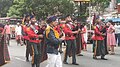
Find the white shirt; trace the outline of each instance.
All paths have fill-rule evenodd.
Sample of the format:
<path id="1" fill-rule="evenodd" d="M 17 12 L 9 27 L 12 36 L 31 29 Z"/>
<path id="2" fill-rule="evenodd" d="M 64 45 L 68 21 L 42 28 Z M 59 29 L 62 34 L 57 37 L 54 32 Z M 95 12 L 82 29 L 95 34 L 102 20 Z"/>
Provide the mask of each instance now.
<path id="1" fill-rule="evenodd" d="M 114 26 L 115 28 L 115 34 L 116 34 L 120 33 L 120 25 L 116 25 Z"/>
<path id="2" fill-rule="evenodd" d="M 16 26 L 15 31 L 16 35 L 22 35 L 22 27 L 20 26 Z"/>

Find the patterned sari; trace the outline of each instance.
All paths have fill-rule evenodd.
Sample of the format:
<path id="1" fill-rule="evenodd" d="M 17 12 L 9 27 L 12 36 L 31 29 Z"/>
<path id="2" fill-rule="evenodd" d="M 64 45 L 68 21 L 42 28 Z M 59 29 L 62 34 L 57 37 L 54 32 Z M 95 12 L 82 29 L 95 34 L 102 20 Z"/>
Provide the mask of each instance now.
<path id="1" fill-rule="evenodd" d="M 2 34 L 2 29 L 0 29 L 1 30 L 0 35 L 0 66 L 10 61 L 10 59 L 8 49 L 6 42 L 6 34 L 2 35 L 1 32 Z"/>

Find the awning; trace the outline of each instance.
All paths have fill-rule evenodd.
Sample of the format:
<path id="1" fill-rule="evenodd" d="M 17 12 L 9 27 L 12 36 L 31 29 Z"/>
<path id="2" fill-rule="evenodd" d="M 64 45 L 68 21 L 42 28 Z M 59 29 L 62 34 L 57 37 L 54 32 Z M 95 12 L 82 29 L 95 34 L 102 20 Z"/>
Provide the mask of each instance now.
<path id="1" fill-rule="evenodd" d="M 114 22 L 120 22 L 120 18 L 110 18 L 112 19 L 107 19 L 103 22 L 109 22 L 107 21 L 112 20 Z"/>

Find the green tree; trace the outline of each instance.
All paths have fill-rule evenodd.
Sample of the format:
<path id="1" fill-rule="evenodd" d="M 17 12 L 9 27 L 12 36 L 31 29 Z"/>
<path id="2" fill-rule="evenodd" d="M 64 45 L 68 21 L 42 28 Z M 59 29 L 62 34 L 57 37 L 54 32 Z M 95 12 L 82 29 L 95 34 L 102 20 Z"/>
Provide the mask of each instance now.
<path id="1" fill-rule="evenodd" d="M 104 9 L 107 8 L 109 4 L 109 2 L 112 0 L 91 0 L 92 7 L 93 6 L 96 10 L 96 11 L 100 13 L 101 11 L 102 13 L 106 10 Z"/>
<path id="2" fill-rule="evenodd" d="M 10 6 L 12 5 L 13 1 L 14 0 L 0 0 L 0 16 L 3 17 L 8 16 L 6 15 L 8 11 Z"/>
<path id="3" fill-rule="evenodd" d="M 35 14 L 38 18 L 43 17 L 47 17 L 50 13 L 50 15 L 55 13 L 58 12 L 62 13 L 63 14 L 70 14 L 74 12 L 74 5 L 72 1 L 73 0 L 14 0 L 12 8 L 11 6 L 7 15 L 10 16 L 18 17 L 19 16 L 20 17 L 24 14 L 28 12 L 28 13 L 32 12 L 36 13 Z"/>
<path id="4" fill-rule="evenodd" d="M 24 12 L 23 10 L 25 9 L 24 6 L 24 0 L 14 0 L 13 3 L 13 4 L 10 8 L 7 14 L 7 16 L 12 17 L 21 17 Z"/>
<path id="5" fill-rule="evenodd" d="M 58 12 L 62 13 L 63 14 L 69 14 L 73 13 L 74 9 L 73 11 L 74 7 L 74 5 L 72 1 L 70 0 L 26 0 L 25 4 L 26 2 L 26 6 L 29 13 L 29 10 L 31 12 L 32 10 L 35 14 L 36 12 L 37 17 L 45 17 L 49 15 L 50 13 L 50 15 L 55 13 Z"/>

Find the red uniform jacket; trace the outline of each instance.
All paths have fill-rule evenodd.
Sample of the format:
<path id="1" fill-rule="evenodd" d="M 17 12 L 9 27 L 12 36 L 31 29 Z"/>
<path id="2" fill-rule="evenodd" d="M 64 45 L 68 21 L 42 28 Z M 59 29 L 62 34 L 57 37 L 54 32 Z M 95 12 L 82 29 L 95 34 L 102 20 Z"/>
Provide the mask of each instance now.
<path id="1" fill-rule="evenodd" d="M 62 34 L 63 28 L 62 26 L 65 24 L 60 24 L 55 27 L 53 28 L 60 34 Z"/>
<path id="2" fill-rule="evenodd" d="M 29 38 L 27 33 L 30 29 L 31 28 L 24 25 L 23 27 L 22 25 L 22 28 L 23 32 L 27 35 L 23 35 L 23 38 L 26 40 L 30 40 L 30 38 Z"/>
<path id="3" fill-rule="evenodd" d="M 63 30 L 65 34 L 65 40 L 74 40 L 75 38 L 74 34 L 71 32 L 73 32 L 67 24 L 63 24 L 65 25 L 61 27 L 63 27 Z M 74 26 L 70 25 L 72 29 L 72 27 Z"/>
<path id="4" fill-rule="evenodd" d="M 40 37 L 32 30 L 31 26 L 29 31 L 27 31 L 28 37 L 31 39 L 28 41 L 35 43 L 40 43 L 40 41 L 38 37 Z M 38 27 L 36 26 L 37 31 L 38 29 Z"/>
<path id="5" fill-rule="evenodd" d="M 94 30 L 94 34 L 95 34 L 93 38 L 95 40 L 104 40 L 104 36 L 103 38 L 101 31 L 100 33 L 101 27 L 99 28 L 96 26 Z"/>
<path id="6" fill-rule="evenodd" d="M 60 29 L 60 25 L 57 26 L 53 28 L 60 34 L 61 33 Z"/>

